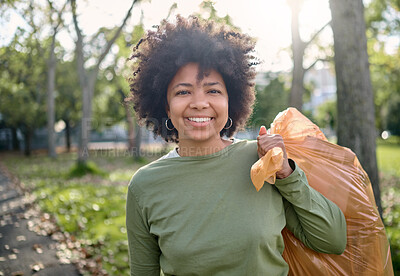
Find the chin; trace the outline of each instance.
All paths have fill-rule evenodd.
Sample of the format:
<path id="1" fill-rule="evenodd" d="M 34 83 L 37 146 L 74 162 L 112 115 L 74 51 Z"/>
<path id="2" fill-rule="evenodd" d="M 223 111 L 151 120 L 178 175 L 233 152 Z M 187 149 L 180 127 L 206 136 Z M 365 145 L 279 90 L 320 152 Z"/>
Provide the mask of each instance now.
<path id="1" fill-rule="evenodd" d="M 191 133 L 187 135 L 186 134 L 186 139 L 198 142 L 203 142 L 214 139 L 217 135 L 215 132 L 209 133 L 211 132 L 204 133 L 204 132 L 202 133 Z M 218 132 L 218 137 L 220 137 L 219 133 Z"/>

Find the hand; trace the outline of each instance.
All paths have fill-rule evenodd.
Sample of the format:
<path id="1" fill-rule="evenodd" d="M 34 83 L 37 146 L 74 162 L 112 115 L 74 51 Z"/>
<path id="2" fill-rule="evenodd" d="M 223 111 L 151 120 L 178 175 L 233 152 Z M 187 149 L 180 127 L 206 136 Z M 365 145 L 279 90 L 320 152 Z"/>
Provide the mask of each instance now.
<path id="1" fill-rule="evenodd" d="M 268 134 L 266 129 L 265 126 L 261 126 L 259 133 L 259 135 L 257 138 L 258 152 L 259 158 L 260 158 L 265 155 L 268 151 L 274 147 L 279 147 L 282 149 L 283 153 L 283 159 L 284 157 L 282 169 L 276 173 L 277 178 L 280 179 L 285 178 L 290 175 L 293 171 L 294 170 L 290 167 L 283 139 L 280 135 L 276 134 L 272 135 Z"/>

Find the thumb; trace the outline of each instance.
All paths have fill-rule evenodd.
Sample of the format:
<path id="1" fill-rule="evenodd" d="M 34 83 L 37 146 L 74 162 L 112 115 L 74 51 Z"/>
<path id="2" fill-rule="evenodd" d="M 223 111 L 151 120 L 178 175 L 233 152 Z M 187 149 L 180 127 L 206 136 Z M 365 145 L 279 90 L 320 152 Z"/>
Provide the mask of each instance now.
<path id="1" fill-rule="evenodd" d="M 265 126 L 261 126 L 260 128 L 259 135 L 261 136 L 262 135 L 267 134 L 267 131 Z"/>

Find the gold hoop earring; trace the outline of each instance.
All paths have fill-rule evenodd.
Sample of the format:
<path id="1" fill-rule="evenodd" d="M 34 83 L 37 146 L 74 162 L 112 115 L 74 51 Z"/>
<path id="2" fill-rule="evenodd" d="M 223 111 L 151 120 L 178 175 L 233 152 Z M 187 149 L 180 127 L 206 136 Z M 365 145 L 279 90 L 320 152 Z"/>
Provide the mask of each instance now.
<path id="1" fill-rule="evenodd" d="M 228 129 L 232 127 L 233 123 L 233 121 L 229 116 L 228 118 L 228 122 L 226 123 L 227 125 L 229 121 L 229 126 L 227 126 L 225 125 L 224 129 Z"/>
<path id="2" fill-rule="evenodd" d="M 165 122 L 166 129 L 170 131 L 172 131 L 174 128 L 175 130 L 175 128 L 172 123 L 171 119 L 169 117 Z M 171 125 L 173 126 L 172 128 L 168 127 L 168 121 L 171 121 Z"/>

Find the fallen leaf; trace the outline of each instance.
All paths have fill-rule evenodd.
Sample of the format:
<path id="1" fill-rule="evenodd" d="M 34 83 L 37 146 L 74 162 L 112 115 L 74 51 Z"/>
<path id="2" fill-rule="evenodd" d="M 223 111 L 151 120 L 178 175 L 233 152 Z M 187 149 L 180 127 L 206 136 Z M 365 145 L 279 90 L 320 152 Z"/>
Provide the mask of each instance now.
<path id="1" fill-rule="evenodd" d="M 39 244 L 35 244 L 34 243 L 33 248 L 38 254 L 42 254 L 43 252 L 42 246 Z"/>
<path id="2" fill-rule="evenodd" d="M 34 264 L 30 266 L 32 270 L 37 272 L 42 269 L 44 269 L 44 267 L 43 263 L 37 263 L 35 264 Z"/>
<path id="3" fill-rule="evenodd" d="M 19 250 L 15 248 L 11 250 L 13 251 L 12 252 L 16 254 L 20 253 L 19 252 Z"/>
<path id="4" fill-rule="evenodd" d="M 29 228 L 32 228 L 34 225 L 33 221 L 29 220 L 28 223 L 27 223 Z"/>
<path id="5" fill-rule="evenodd" d="M 0 262 L 2 262 L 6 261 L 6 258 L 4 257 L 0 257 Z"/>
<path id="6" fill-rule="evenodd" d="M 8 258 L 11 260 L 17 259 L 17 255 L 15 254 L 11 254 L 7 256 L 9 257 Z"/>
<path id="7" fill-rule="evenodd" d="M 10 275 L 15 276 L 23 276 L 24 274 L 24 272 L 22 271 L 18 271 L 14 272 Z"/>
<path id="8" fill-rule="evenodd" d="M 4 245 L 4 247 L 7 251 L 8 250 L 10 249 L 9 245 Z"/>
<path id="9" fill-rule="evenodd" d="M 16 237 L 17 241 L 26 241 L 26 237 L 22 235 Z"/>

